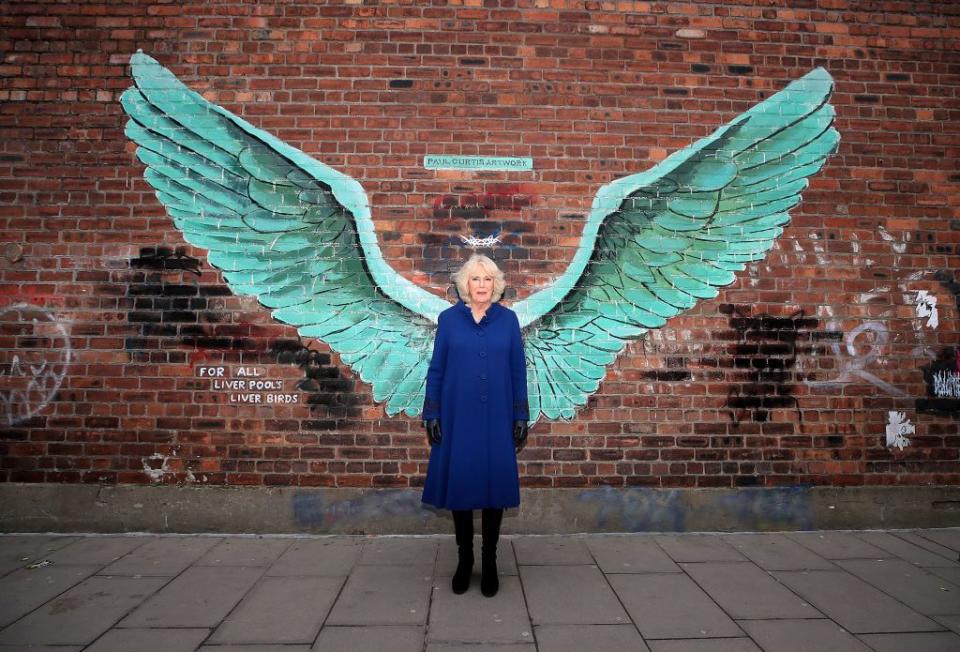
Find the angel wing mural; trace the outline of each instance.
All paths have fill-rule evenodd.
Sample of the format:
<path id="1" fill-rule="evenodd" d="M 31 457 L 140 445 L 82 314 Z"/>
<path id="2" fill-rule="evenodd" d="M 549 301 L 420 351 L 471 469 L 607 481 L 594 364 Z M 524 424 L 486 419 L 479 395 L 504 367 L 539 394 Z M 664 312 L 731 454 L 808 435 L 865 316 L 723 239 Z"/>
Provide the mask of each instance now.
<path id="1" fill-rule="evenodd" d="M 302 336 L 323 340 L 371 387 L 388 414 L 420 414 L 437 317 L 450 303 L 414 284 L 389 267 L 378 246 L 366 193 L 356 181 L 201 97 L 151 57 L 139 52 L 131 60 L 134 83 L 120 98 L 129 119 L 124 133 L 134 141 L 148 181 L 188 243 L 208 250 L 208 261 L 220 270 L 233 293 L 256 297 L 279 321 L 295 326 Z M 840 142 L 829 100 L 834 82 L 824 69 L 816 69 L 705 137 L 644 172 L 613 181 L 598 190 L 572 263 L 557 280 L 513 305 L 525 334 L 531 422 L 543 417 L 570 419 L 598 387 L 609 366 L 629 341 L 706 299 L 714 298 L 750 262 L 763 259 L 788 222 L 811 176 L 819 171 Z"/>

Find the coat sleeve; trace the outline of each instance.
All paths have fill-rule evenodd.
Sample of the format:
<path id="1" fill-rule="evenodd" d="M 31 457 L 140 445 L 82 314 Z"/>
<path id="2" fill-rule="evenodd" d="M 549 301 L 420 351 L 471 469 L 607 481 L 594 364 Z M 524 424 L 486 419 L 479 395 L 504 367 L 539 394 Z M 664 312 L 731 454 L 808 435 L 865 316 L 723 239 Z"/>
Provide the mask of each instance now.
<path id="1" fill-rule="evenodd" d="M 438 320 L 438 327 L 435 335 L 432 355 L 427 373 L 425 395 L 422 416 L 424 420 L 440 418 L 441 395 L 444 371 L 446 364 L 447 348 L 447 330 L 445 326 L 445 319 L 441 316 Z"/>
<path id="2" fill-rule="evenodd" d="M 512 330 L 510 360 L 511 381 L 513 390 L 513 408 L 514 420 L 529 421 L 529 412 L 527 386 L 526 362 L 521 331 L 517 317 L 513 314 L 514 324 Z"/>

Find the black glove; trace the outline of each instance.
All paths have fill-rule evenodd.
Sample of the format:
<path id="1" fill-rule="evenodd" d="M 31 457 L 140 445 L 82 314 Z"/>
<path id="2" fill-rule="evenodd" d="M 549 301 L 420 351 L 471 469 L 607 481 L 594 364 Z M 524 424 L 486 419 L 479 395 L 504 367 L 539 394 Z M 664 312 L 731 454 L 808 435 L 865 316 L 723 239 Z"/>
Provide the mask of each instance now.
<path id="1" fill-rule="evenodd" d="M 519 453 L 525 446 L 528 434 L 529 425 L 526 420 L 515 420 L 513 428 L 513 439 L 516 451 Z"/>
<path id="2" fill-rule="evenodd" d="M 424 427 L 427 432 L 428 440 L 431 445 L 437 445 L 441 443 L 442 437 L 440 423 L 440 419 L 428 419 L 423 422 Z"/>

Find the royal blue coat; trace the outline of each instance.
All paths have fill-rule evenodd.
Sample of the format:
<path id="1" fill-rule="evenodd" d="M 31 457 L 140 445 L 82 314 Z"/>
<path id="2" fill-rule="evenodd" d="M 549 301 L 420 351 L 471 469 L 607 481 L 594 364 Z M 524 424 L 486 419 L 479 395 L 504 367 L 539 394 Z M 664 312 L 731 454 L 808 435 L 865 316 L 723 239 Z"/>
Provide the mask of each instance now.
<path id="1" fill-rule="evenodd" d="M 526 369 L 521 332 L 516 313 L 498 303 L 491 304 L 479 324 L 474 321 L 470 308 L 461 301 L 439 315 L 433 352 L 427 375 L 423 418 L 441 420 L 442 443 L 432 446 L 421 502 L 452 510 L 514 507 L 519 505 L 519 481 L 512 429 L 515 420 L 528 420 Z"/>

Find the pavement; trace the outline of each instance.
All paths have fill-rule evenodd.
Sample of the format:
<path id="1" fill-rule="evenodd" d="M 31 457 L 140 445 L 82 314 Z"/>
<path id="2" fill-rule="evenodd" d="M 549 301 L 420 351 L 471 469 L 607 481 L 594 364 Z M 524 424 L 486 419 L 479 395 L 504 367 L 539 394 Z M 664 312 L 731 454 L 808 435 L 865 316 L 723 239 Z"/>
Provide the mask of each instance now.
<path id="1" fill-rule="evenodd" d="M 69 535 L 0 534 L 0 650 L 211 652 L 403 651 L 538 652 L 651 650 L 655 652 L 837 651 L 858 650 L 960 651 L 960 528 L 913 530 L 708 534 L 503 535 L 499 550 L 501 592 L 489 599 L 479 593 L 479 562 L 469 592 L 458 596 L 449 589 L 457 550 L 452 535 L 421 536 Z"/>

